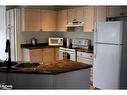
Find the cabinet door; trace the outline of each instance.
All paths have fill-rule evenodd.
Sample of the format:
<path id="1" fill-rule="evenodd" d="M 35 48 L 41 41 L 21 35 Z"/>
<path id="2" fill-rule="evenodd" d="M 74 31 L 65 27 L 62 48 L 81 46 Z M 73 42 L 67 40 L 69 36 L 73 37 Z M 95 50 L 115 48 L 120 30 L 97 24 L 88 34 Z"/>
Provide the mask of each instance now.
<path id="1" fill-rule="evenodd" d="M 40 13 L 40 9 L 31 9 L 23 8 L 21 12 L 23 13 L 21 13 L 22 15 L 22 31 L 40 31 L 41 28 L 40 25 L 41 18 L 40 15 L 41 17 Z"/>
<path id="2" fill-rule="evenodd" d="M 82 22 L 84 22 L 84 7 L 79 7 L 74 9 L 76 9 L 76 17 L 77 21 Z"/>
<path id="3" fill-rule="evenodd" d="M 107 15 L 109 17 L 111 17 L 120 16 L 122 12 L 122 7 L 118 6 L 110 6 L 106 9 L 108 10 Z"/>
<path id="4" fill-rule="evenodd" d="M 55 31 L 56 29 L 56 11 L 50 10 L 41 10 L 41 27 L 42 31 Z"/>
<path id="5" fill-rule="evenodd" d="M 49 63 L 53 61 L 54 61 L 54 48 L 45 48 L 42 50 L 43 62 L 44 63 Z"/>
<path id="6" fill-rule="evenodd" d="M 84 31 L 87 32 L 93 32 L 94 30 L 93 31 L 94 28 L 94 24 L 95 20 L 94 22 L 95 18 L 94 15 L 95 17 L 95 11 L 94 7 L 85 7 L 85 8 L 84 12 L 85 10 L 84 15 L 85 13 L 84 20 Z"/>
<path id="7" fill-rule="evenodd" d="M 67 26 L 67 10 L 58 10 L 57 13 L 57 31 L 64 31 L 64 33 L 67 29 L 66 24 Z"/>
<path id="8" fill-rule="evenodd" d="M 54 60 L 59 60 L 59 48 L 54 48 L 54 58 L 55 56 Z"/>
<path id="9" fill-rule="evenodd" d="M 3 72 L 0 72 L 0 85 L 2 84 L 7 84 L 7 73 Z M 0 86 L 0 90 L 2 87 Z"/>
<path id="10" fill-rule="evenodd" d="M 106 7 L 104 6 L 99 6 L 97 7 L 96 8 L 96 22 L 102 21 L 106 21 Z"/>
<path id="11" fill-rule="evenodd" d="M 42 49 L 31 49 L 30 52 L 29 57 L 30 55 L 30 61 L 33 62 L 37 62 L 41 63 L 42 61 L 43 56 L 42 53 Z"/>
<path id="12" fill-rule="evenodd" d="M 124 6 L 123 9 L 123 15 L 127 16 L 127 6 Z"/>
<path id="13" fill-rule="evenodd" d="M 44 89 L 55 89 L 55 87 L 54 80 L 55 82 L 54 78 L 55 80 L 54 76 L 56 75 L 43 74 L 39 74 L 25 73 L 8 73 L 8 82 L 11 86 L 12 85 L 14 90 L 25 89 L 25 90 L 28 89 L 26 90 L 30 89 L 28 90 L 32 89 L 30 90 L 35 89 L 39 89 L 37 90 L 41 89 L 39 90 Z"/>
<path id="14" fill-rule="evenodd" d="M 75 8 L 72 8 L 68 9 L 68 15 L 67 13 L 68 17 L 67 20 L 68 18 L 68 23 L 71 22 L 73 22 L 74 19 L 76 19 L 76 9 Z"/>
<path id="15" fill-rule="evenodd" d="M 84 18 L 83 20 L 84 12 L 84 7 L 75 7 L 77 8 L 68 9 L 68 22 L 72 22 L 75 18 L 78 22 L 79 21 L 83 22 Z"/>

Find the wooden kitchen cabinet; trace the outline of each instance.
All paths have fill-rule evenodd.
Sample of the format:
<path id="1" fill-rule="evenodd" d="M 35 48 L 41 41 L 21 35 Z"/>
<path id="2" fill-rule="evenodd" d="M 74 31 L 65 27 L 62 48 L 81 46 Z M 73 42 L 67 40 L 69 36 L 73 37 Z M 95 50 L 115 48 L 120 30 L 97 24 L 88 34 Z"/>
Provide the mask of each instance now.
<path id="1" fill-rule="evenodd" d="M 42 57 L 43 59 L 42 50 L 43 49 L 32 49 L 28 52 L 30 52 L 29 56 L 30 54 L 30 61 L 35 62 L 42 62 L 43 61 Z"/>
<path id="2" fill-rule="evenodd" d="M 76 10 L 76 19 L 80 22 L 84 22 L 84 7 L 79 7 L 75 8 Z"/>
<path id="3" fill-rule="evenodd" d="M 105 21 L 106 21 L 107 12 L 106 8 L 107 10 L 106 6 L 97 6 L 95 9 L 96 12 L 95 13 L 96 18 L 95 16 L 96 22 Z"/>
<path id="4" fill-rule="evenodd" d="M 107 17 L 112 17 L 121 16 L 123 13 L 123 7 L 119 6 L 108 6 L 107 9 Z"/>
<path id="5" fill-rule="evenodd" d="M 43 63 L 48 63 L 54 61 L 54 48 L 45 48 L 43 49 L 42 50 L 42 55 L 43 57 L 42 56 Z"/>
<path id="6" fill-rule="evenodd" d="M 83 7 L 85 8 L 84 11 L 84 32 L 93 32 L 94 30 L 95 16 L 95 7 L 91 6 L 87 6 L 89 7 Z"/>
<path id="7" fill-rule="evenodd" d="M 56 26 L 56 30 L 59 32 L 66 32 L 67 30 L 67 26 L 66 28 L 67 22 L 67 10 L 58 10 L 57 13 L 57 18 L 56 23 L 57 21 Z"/>
<path id="8" fill-rule="evenodd" d="M 43 56 L 42 55 L 42 49 L 23 49 L 23 61 L 26 61 L 37 62 L 41 63 L 42 61 Z"/>
<path id="9" fill-rule="evenodd" d="M 66 11 L 68 11 L 67 15 L 68 13 L 68 17 L 67 20 L 68 18 L 68 23 L 71 22 L 73 22 L 74 19 L 76 19 L 76 9 L 75 8 L 71 8 Z"/>
<path id="10" fill-rule="evenodd" d="M 127 16 L 127 6 L 123 6 L 123 13 L 122 11 L 123 16 Z"/>
<path id="11" fill-rule="evenodd" d="M 80 22 L 84 22 L 84 18 L 83 20 L 84 14 L 84 7 L 74 7 L 76 8 L 72 8 L 68 9 L 68 23 L 71 22 L 73 22 L 74 18 L 75 19 Z"/>
<path id="12" fill-rule="evenodd" d="M 53 10 L 43 10 L 42 8 L 41 13 L 41 27 L 42 31 L 55 31 L 56 29 L 56 17 L 57 13 L 56 15 L 57 12 Z"/>
<path id="13" fill-rule="evenodd" d="M 43 63 L 41 62 L 46 63 L 47 63 L 57 60 L 59 60 L 59 48 L 44 48 L 40 49 L 23 49 L 23 61 L 27 61 L 36 62 Z"/>
<path id="14" fill-rule="evenodd" d="M 22 8 L 21 11 L 22 27 L 22 31 L 26 32 L 31 31 L 37 32 L 40 31 L 46 32 L 47 31 L 55 31 L 56 29 L 56 11 L 52 10 L 45 9 L 41 9 L 29 8 L 31 9 L 27 8 Z"/>
<path id="15" fill-rule="evenodd" d="M 55 59 L 54 57 L 55 62 L 57 60 L 59 60 L 59 48 L 54 48 L 54 55 Z"/>
<path id="16" fill-rule="evenodd" d="M 22 26 L 22 30 L 23 32 L 34 31 L 40 31 L 41 27 L 41 23 L 40 25 L 41 21 L 41 17 L 40 12 L 42 10 L 38 9 L 31 8 L 31 9 L 26 8 L 22 8 L 21 11 Z"/>

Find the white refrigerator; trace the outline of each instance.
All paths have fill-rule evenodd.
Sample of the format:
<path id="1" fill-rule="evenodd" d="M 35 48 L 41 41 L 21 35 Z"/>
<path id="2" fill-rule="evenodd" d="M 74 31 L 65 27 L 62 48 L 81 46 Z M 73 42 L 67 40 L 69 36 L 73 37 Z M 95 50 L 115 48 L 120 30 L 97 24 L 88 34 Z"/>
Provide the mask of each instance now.
<path id="1" fill-rule="evenodd" d="M 103 89 L 126 89 L 127 87 L 127 22 L 117 21 L 114 21 L 110 22 L 100 22 L 96 23 L 96 30 L 94 36 L 94 56 L 93 73 L 93 84 L 96 88 Z"/>

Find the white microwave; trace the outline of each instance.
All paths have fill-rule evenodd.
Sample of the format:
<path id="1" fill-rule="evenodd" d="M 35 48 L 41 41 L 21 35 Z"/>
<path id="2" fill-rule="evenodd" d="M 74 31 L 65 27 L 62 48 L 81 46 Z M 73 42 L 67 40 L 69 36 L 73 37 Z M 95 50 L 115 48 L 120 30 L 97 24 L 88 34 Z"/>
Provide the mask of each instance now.
<path id="1" fill-rule="evenodd" d="M 63 46 L 63 38 L 60 38 L 56 37 L 58 38 L 51 37 L 49 38 L 48 39 L 48 45 L 53 46 Z"/>

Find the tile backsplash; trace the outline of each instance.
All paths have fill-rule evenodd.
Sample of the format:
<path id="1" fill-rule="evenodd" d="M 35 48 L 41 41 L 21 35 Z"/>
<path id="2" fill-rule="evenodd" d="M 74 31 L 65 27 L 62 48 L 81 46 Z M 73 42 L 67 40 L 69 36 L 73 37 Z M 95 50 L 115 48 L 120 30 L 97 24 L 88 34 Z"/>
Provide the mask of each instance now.
<path id="1" fill-rule="evenodd" d="M 88 32 L 76 31 L 74 32 L 23 32 L 22 35 L 22 44 L 29 43 L 30 43 L 30 39 L 34 37 L 38 39 L 38 43 L 47 43 L 48 41 L 48 37 L 56 37 L 71 38 L 83 38 L 90 39 L 93 46 L 93 38 L 94 40 L 93 34 L 95 33 L 91 32 Z"/>

